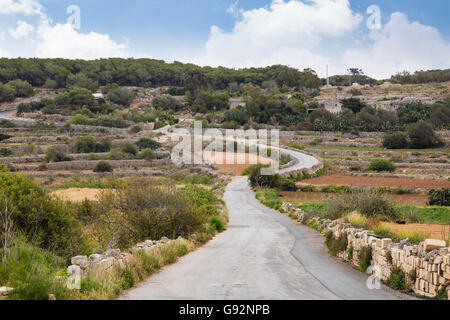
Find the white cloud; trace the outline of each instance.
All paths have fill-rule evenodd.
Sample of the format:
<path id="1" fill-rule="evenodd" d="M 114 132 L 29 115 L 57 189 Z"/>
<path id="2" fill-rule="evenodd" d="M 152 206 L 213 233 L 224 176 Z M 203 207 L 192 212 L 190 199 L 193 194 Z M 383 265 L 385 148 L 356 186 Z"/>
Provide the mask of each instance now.
<path id="1" fill-rule="evenodd" d="M 357 28 L 361 21 L 361 16 L 352 11 L 348 0 L 312 0 L 307 3 L 297 0 L 274 0 L 269 7 L 262 8 L 245 11 L 241 10 L 242 19 L 238 21 L 231 32 L 225 32 L 216 26 L 212 26 L 210 37 L 205 48 L 206 53 L 195 61 L 200 64 L 221 65 L 232 67 L 257 66 L 280 63 L 302 68 L 306 67 L 323 68 L 328 60 L 325 54 L 321 54 L 317 47 L 321 45 L 326 37 L 339 37 L 351 32 Z"/>
<path id="2" fill-rule="evenodd" d="M 106 34 L 100 34 L 95 32 L 85 33 L 80 33 L 74 29 L 70 24 L 58 24 L 51 26 L 46 22 L 39 27 L 38 32 L 36 52 L 35 56 L 48 58 L 93 59 L 111 57 L 128 57 L 127 48 L 125 44 L 119 44 L 114 41 Z"/>
<path id="3" fill-rule="evenodd" d="M 382 30 L 371 34 L 372 43 L 368 48 L 358 49 L 348 49 L 345 53 L 342 60 L 343 64 L 349 66 L 361 67 L 370 75 L 377 78 L 387 78 L 396 73 L 407 70 L 409 71 L 426 70 L 437 68 L 450 68 L 450 44 L 443 39 L 437 28 L 423 25 L 418 22 L 410 22 L 405 14 L 397 12 L 392 14 L 388 23 L 384 26 Z"/>
<path id="4" fill-rule="evenodd" d="M 25 38 L 29 37 L 30 34 L 34 32 L 35 28 L 31 25 L 23 21 L 19 21 L 18 20 L 16 29 L 10 29 L 8 30 L 10 35 L 14 38 L 17 39 Z"/>
<path id="5" fill-rule="evenodd" d="M 43 15 L 43 8 L 38 0 L 0 0 L 0 14 L 14 14 L 35 15 Z"/>

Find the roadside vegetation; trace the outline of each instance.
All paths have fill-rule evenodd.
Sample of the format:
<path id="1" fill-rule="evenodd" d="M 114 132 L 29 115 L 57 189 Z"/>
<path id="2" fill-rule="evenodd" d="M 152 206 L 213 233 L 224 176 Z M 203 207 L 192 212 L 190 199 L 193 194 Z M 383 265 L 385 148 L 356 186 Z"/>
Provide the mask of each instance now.
<path id="1" fill-rule="evenodd" d="M 167 264 L 175 262 L 176 258 L 187 253 L 213 237 L 216 233 L 224 230 L 227 223 L 226 211 L 216 192 L 223 192 L 220 185 L 215 188 L 206 188 L 199 185 L 186 184 L 180 189 L 169 178 L 158 178 L 85 180 L 77 179 L 55 186 L 55 188 L 77 187 L 97 187 L 102 188 L 97 201 L 84 201 L 80 203 L 66 202 L 52 196 L 47 188 L 20 174 L 12 174 L 5 169 L 0 172 L 0 237 L 1 241 L 0 258 L 0 285 L 14 288 L 10 299 L 27 299 L 47 300 L 52 293 L 58 299 L 77 299 L 110 298 Z M 114 273 L 111 278 L 94 281 L 85 280 L 82 291 L 78 293 L 65 289 L 64 284 L 54 280 L 55 276 L 66 276 L 65 271 L 71 257 L 78 255 L 90 255 L 94 248 L 110 249 L 119 248 L 126 251 L 138 242 L 146 240 L 158 240 L 163 237 L 174 239 L 181 237 L 188 240 L 179 240 L 153 257 L 134 255 L 133 265 Z"/>

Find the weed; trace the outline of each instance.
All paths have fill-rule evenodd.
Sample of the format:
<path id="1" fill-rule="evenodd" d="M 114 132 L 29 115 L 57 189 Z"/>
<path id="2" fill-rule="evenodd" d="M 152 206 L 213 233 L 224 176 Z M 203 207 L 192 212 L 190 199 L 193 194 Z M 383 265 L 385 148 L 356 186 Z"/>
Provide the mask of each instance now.
<path id="1" fill-rule="evenodd" d="M 395 290 L 399 290 L 403 291 L 408 289 L 408 285 L 406 281 L 406 276 L 404 272 L 401 268 L 394 266 L 391 268 L 391 272 L 390 276 L 387 281 L 390 286 Z"/>
<path id="2" fill-rule="evenodd" d="M 364 247 L 362 247 L 359 252 L 358 257 L 359 261 L 359 265 L 362 271 L 366 272 L 370 265 L 371 265 L 372 257 L 372 248 L 368 246 Z"/>

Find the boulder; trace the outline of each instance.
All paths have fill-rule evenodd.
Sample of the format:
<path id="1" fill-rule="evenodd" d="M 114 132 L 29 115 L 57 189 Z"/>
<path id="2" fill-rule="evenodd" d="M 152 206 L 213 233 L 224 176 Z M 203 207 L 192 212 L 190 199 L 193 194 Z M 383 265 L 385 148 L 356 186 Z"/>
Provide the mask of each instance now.
<path id="1" fill-rule="evenodd" d="M 423 248 L 425 252 L 426 253 L 436 250 L 442 249 L 446 247 L 446 242 L 442 240 L 432 239 L 426 239 L 423 244 Z"/>
<path id="2" fill-rule="evenodd" d="M 104 250 L 103 250 L 99 248 L 95 248 L 94 250 L 93 248 L 93 254 L 103 255 L 105 253 Z"/>
<path id="3" fill-rule="evenodd" d="M 83 269 L 87 267 L 88 267 L 89 263 L 87 256 L 76 256 L 71 259 L 71 263 L 72 265 L 76 265 L 82 268 Z"/>
<path id="4" fill-rule="evenodd" d="M 113 257 L 120 258 L 121 252 L 121 250 L 119 249 L 110 249 L 105 252 L 105 256 L 108 257 Z"/>
<path id="5" fill-rule="evenodd" d="M 93 254 L 89 257 L 89 261 L 93 262 L 94 263 L 98 262 L 104 259 L 105 257 L 104 255 L 100 254 Z"/>

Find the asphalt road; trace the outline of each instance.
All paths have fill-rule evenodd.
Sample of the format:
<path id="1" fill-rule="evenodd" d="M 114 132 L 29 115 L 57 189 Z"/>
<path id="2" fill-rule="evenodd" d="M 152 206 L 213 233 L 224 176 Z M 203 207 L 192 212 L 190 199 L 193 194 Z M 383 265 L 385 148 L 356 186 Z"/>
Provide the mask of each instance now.
<path id="1" fill-rule="evenodd" d="M 126 292 L 120 299 L 127 300 L 152 300 L 163 299 L 174 300 L 178 299 L 247 300 L 271 299 L 302 300 L 366 299 L 385 300 L 401 297 L 397 293 L 383 288 L 379 290 L 368 290 L 366 283 L 368 276 L 330 257 L 323 243 L 323 237 L 316 232 L 304 226 L 295 223 L 287 217 L 263 206 L 255 197 L 245 177 L 234 178 L 227 188 L 224 198 L 230 214 L 230 222 L 227 230 L 200 249 L 182 258 L 175 264 L 167 267 L 137 287 Z"/>

